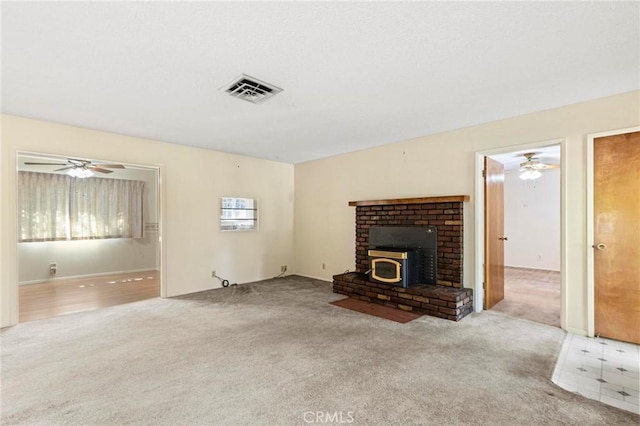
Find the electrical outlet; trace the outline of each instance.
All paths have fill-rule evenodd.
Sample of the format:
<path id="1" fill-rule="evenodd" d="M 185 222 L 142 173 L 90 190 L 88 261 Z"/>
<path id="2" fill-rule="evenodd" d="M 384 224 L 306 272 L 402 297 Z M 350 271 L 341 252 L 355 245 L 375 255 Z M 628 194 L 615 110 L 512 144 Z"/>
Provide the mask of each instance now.
<path id="1" fill-rule="evenodd" d="M 283 273 L 287 271 L 287 265 L 282 265 L 281 268 L 281 273 Z"/>
<path id="2" fill-rule="evenodd" d="M 542 260 L 542 256 L 540 253 L 538 256 L 538 260 Z"/>
<path id="3" fill-rule="evenodd" d="M 216 270 L 212 270 L 211 272 L 211 276 L 212 278 L 216 278 Z"/>
<path id="4" fill-rule="evenodd" d="M 50 265 L 49 272 L 50 270 L 50 275 L 55 275 L 57 272 L 57 263 L 53 262 L 55 263 L 51 263 Z"/>
<path id="5" fill-rule="evenodd" d="M 322 263 L 322 269 L 325 270 L 326 268 L 326 267 L 325 263 Z"/>

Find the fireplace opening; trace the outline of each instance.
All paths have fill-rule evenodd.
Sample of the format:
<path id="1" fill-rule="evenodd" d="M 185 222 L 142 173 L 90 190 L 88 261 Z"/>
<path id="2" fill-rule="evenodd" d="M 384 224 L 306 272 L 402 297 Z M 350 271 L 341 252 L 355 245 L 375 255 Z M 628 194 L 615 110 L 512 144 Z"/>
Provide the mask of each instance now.
<path id="1" fill-rule="evenodd" d="M 436 226 L 410 227 L 372 226 L 369 230 L 369 250 L 367 251 L 369 263 L 368 275 L 370 280 L 400 286 L 406 288 L 418 284 L 437 284 L 437 230 Z"/>

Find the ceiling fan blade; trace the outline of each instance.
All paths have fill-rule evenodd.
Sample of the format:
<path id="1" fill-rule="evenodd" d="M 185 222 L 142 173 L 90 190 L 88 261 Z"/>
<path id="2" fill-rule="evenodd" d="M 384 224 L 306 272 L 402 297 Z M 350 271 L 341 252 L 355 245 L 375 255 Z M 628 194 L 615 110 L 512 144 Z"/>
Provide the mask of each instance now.
<path id="1" fill-rule="evenodd" d="M 62 168 L 54 170 L 55 172 L 60 171 L 68 170 L 71 169 L 76 168 L 76 167 L 72 165 L 70 166 L 69 166 Z"/>
<path id="2" fill-rule="evenodd" d="M 124 166 L 120 164 L 96 164 L 94 165 L 99 167 L 106 168 L 112 168 L 121 169 L 125 169 L 125 166 Z"/>
<path id="3" fill-rule="evenodd" d="M 102 173 L 113 173 L 113 171 L 112 170 L 104 169 L 100 167 L 96 166 L 91 166 L 87 168 L 90 169 L 90 170 Z"/>
<path id="4" fill-rule="evenodd" d="M 26 162 L 23 164 L 28 165 L 63 165 L 63 166 L 68 164 L 66 163 L 48 163 L 30 162 Z"/>
<path id="5" fill-rule="evenodd" d="M 90 160 L 86 160 L 73 158 L 68 158 L 68 160 L 71 164 L 72 163 L 80 165 L 85 164 L 90 164 L 91 162 Z"/>

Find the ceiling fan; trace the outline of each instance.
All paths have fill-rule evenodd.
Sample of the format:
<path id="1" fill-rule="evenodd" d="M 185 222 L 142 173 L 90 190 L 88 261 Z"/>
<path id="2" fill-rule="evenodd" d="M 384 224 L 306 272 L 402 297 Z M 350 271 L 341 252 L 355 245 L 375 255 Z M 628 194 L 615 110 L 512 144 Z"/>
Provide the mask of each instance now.
<path id="1" fill-rule="evenodd" d="M 539 158 L 533 156 L 537 153 L 530 152 L 522 154 L 526 160 L 520 164 L 519 177 L 524 180 L 533 180 L 539 178 L 542 170 L 552 169 L 561 167 L 557 164 L 547 164 L 540 162 Z"/>
<path id="2" fill-rule="evenodd" d="M 108 169 L 126 169 L 122 164 L 93 164 L 93 162 L 89 160 L 85 160 L 68 158 L 66 163 L 51 163 L 29 162 L 23 163 L 26 165 L 42 165 L 65 166 L 53 171 L 67 171 L 67 174 L 75 177 L 84 178 L 92 176 L 96 172 L 108 174 L 114 171 Z"/>

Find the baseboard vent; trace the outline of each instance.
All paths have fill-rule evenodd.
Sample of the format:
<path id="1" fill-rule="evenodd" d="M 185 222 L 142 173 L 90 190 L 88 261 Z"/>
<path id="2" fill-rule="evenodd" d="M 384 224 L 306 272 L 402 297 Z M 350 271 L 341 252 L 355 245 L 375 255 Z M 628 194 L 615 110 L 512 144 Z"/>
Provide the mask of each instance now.
<path id="1" fill-rule="evenodd" d="M 253 77 L 243 74 L 235 79 L 229 84 L 222 89 L 234 97 L 256 104 L 260 103 L 272 97 L 283 90 L 276 86 Z"/>

